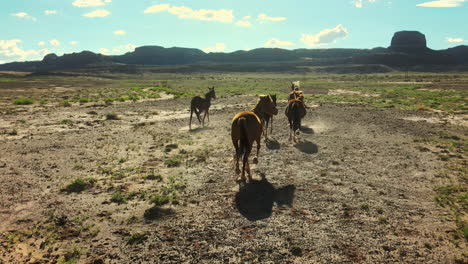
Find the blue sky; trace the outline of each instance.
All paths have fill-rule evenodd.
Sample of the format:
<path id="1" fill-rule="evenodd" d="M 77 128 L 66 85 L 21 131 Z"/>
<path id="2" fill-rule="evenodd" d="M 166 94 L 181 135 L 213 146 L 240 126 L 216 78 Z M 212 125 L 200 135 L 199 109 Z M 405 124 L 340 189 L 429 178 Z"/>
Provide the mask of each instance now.
<path id="1" fill-rule="evenodd" d="M 321 0 L 256 1 L 233 0 L 76 0 L 3 0 L 0 4 L 0 24 L 2 28 L 0 35 L 0 63 L 18 61 L 41 59 L 47 52 L 60 54 L 88 50 L 105 54 L 122 54 L 132 50 L 137 46 L 150 45 L 188 47 L 202 49 L 207 52 L 214 51 L 226 52 L 264 47 L 279 47 L 288 49 L 307 48 L 362 48 L 387 47 L 394 32 L 401 30 L 417 30 L 425 34 L 430 48 L 439 49 L 468 44 L 467 20 L 468 10 L 468 0 Z"/>

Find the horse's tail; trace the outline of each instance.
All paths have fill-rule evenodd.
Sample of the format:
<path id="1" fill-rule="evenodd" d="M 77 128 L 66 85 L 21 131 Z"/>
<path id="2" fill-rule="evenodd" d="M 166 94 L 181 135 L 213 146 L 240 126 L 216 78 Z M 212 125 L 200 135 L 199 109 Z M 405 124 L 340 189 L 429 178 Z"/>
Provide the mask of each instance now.
<path id="1" fill-rule="evenodd" d="M 292 115 L 293 130 L 294 132 L 298 132 L 301 127 L 301 118 L 300 107 L 298 102 L 294 102 L 292 106 L 290 114 Z"/>
<path id="2" fill-rule="evenodd" d="M 250 143 L 248 139 L 247 120 L 245 117 L 242 117 L 238 119 L 238 121 L 240 132 L 240 141 L 239 148 L 240 148 L 239 155 L 238 159 L 239 158 L 246 153 L 247 153 L 250 148 Z"/>

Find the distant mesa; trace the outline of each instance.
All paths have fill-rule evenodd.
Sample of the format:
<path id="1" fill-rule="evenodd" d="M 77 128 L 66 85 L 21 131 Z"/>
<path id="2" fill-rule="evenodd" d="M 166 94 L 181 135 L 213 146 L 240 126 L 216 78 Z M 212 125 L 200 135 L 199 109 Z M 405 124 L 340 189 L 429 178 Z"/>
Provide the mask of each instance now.
<path id="1" fill-rule="evenodd" d="M 56 64 L 57 59 L 60 58 L 54 53 L 52 53 L 47 55 L 43 58 L 42 62 L 47 65 L 54 64 Z"/>
<path id="2" fill-rule="evenodd" d="M 391 45 L 388 49 L 399 52 L 410 52 L 427 51 L 428 49 L 425 35 L 417 31 L 400 31 L 395 33 L 391 41 Z"/>
<path id="3" fill-rule="evenodd" d="M 42 61 L 13 62 L 0 65 L 0 71 L 27 71 L 39 73 L 44 72 L 83 69 L 91 71 L 101 70 L 108 72 L 136 73 L 148 66 L 166 66 L 150 69 L 156 72 L 174 71 L 179 72 L 208 71 L 257 72 L 272 72 L 293 71 L 297 72 L 312 71 L 329 71 L 335 73 L 362 72 L 387 72 L 395 69 L 427 71 L 433 69 L 437 71 L 441 69 L 468 69 L 468 46 L 460 46 L 443 50 L 433 50 L 427 47 L 427 43 L 425 35 L 417 31 L 399 31 L 394 34 L 391 40 L 391 45 L 387 48 L 379 47 L 371 49 L 348 49 L 342 48 L 320 49 L 299 49 L 291 50 L 276 48 L 260 48 L 247 51 L 236 51 L 228 53 L 218 52 L 206 53 L 199 49 L 176 47 L 166 48 L 159 46 L 143 46 L 122 55 L 104 55 L 86 51 L 58 56 L 52 53 L 45 56 Z"/>

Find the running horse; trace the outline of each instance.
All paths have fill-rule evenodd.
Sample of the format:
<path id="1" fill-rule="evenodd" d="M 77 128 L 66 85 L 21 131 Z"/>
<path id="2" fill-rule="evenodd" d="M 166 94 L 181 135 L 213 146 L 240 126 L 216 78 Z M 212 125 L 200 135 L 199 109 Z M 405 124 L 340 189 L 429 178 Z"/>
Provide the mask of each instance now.
<path id="1" fill-rule="evenodd" d="M 264 113 L 271 115 L 277 115 L 278 111 L 271 96 L 260 96 L 260 99 L 252 111 L 239 112 L 232 120 L 231 135 L 232 140 L 235 150 L 236 173 L 240 175 L 241 171 L 239 168 L 239 159 L 243 156 L 243 162 L 241 180 L 245 181 L 245 171 L 247 171 L 249 180 L 252 181 L 249 163 L 248 159 L 252 149 L 254 141 L 257 143 L 257 152 L 256 156 L 253 160 L 254 165 L 258 163 L 258 157 L 260 149 L 260 144 L 263 127 L 263 120 L 258 116 Z"/>
<path id="2" fill-rule="evenodd" d="M 273 115 L 271 115 L 267 113 L 263 113 L 261 117 L 260 117 L 262 120 L 264 125 L 264 129 L 263 133 L 265 137 L 265 140 L 268 140 L 268 130 L 269 124 L 270 126 L 270 133 L 272 133 L 273 125 Z M 275 106 L 276 108 L 277 104 L 277 97 L 275 93 L 274 95 L 270 95 Z M 271 120 L 271 124 L 270 125 L 270 120 Z"/>
<path id="3" fill-rule="evenodd" d="M 286 108 L 285 113 L 288 119 L 290 129 L 290 133 L 289 140 L 293 139 L 295 143 L 297 140 L 296 136 L 299 135 L 300 130 L 301 126 L 301 120 L 305 117 L 306 113 L 306 107 L 304 101 L 304 96 L 303 92 L 299 90 L 300 86 L 300 81 L 291 82 L 292 85 L 288 100 L 288 104 Z"/>
<path id="4" fill-rule="evenodd" d="M 207 88 L 210 90 L 205 94 L 205 98 L 198 96 L 193 97 L 191 101 L 190 115 L 189 130 L 191 130 L 193 111 L 196 115 L 199 122 L 203 127 L 204 125 L 204 121 L 206 116 L 208 116 L 208 123 L 209 121 L 209 109 L 211 105 L 211 99 L 216 99 L 216 97 L 214 87 L 210 88 Z M 204 116 L 201 120 L 200 115 L 203 111 L 204 112 Z"/>

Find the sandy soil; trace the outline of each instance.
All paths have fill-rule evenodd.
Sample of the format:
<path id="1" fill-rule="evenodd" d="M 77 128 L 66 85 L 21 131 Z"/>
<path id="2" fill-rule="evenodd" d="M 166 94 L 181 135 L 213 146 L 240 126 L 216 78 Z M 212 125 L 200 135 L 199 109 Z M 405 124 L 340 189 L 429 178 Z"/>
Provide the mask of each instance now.
<path id="1" fill-rule="evenodd" d="M 445 122 L 428 122 L 432 117 L 430 113 L 405 112 L 393 109 L 380 110 L 357 105 L 327 104 L 308 109 L 300 144 L 289 143 L 283 102 L 279 106 L 279 114 L 274 120 L 274 129 L 270 142 L 263 142 L 258 166 L 253 168 L 255 182 L 235 183 L 232 159 L 234 152 L 230 138 L 230 119 L 238 112 L 252 107 L 256 101 L 255 97 L 242 96 L 233 98 L 220 98 L 214 102 L 209 126 L 188 131 L 188 99 L 180 99 L 119 103 L 109 106 L 97 104 L 75 105 L 71 107 L 17 107 L 25 110 L 0 117 L 0 129 L 8 131 L 16 127 L 17 135 L 0 134 L 0 263 L 59 263 L 65 259 L 79 263 L 463 263 L 466 259 L 466 244 L 453 244 L 449 232 L 456 227 L 449 211 L 434 203 L 434 189 L 445 181 L 438 176 L 446 163 L 438 158 L 437 150 L 423 152 L 418 139 L 431 137 L 443 131 L 462 137 L 466 136 L 466 128 Z M 147 199 L 169 185 L 176 178 L 178 182 L 178 200 L 160 207 L 154 207 Z M 96 181 L 80 193 L 67 193 L 60 190 L 77 177 L 92 177 Z M 112 193 L 135 194 L 122 204 L 111 201 Z M 165 161 L 176 154 L 181 160 L 180 166 L 168 167 Z M 105 120 L 105 114 L 115 112 L 120 120 Z M 145 176 L 154 172 L 162 176 L 161 182 Z"/>

